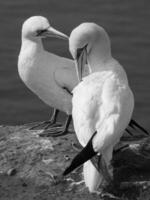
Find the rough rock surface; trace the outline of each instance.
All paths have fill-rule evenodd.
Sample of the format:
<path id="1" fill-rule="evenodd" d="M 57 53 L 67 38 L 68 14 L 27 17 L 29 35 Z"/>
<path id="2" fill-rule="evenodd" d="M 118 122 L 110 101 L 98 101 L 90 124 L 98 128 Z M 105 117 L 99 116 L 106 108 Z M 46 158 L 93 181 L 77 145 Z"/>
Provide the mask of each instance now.
<path id="1" fill-rule="evenodd" d="M 75 134 L 69 134 L 65 136 L 52 138 L 52 137 L 47 138 L 39 137 L 40 130 L 29 130 L 28 125 L 24 126 L 1 126 L 0 129 L 0 200 L 77 200 L 113 199 L 105 194 L 103 198 L 96 194 L 90 194 L 84 184 L 78 185 L 73 185 L 72 182 L 82 180 L 82 166 L 68 176 L 59 184 L 55 185 L 53 182 L 53 175 L 61 174 L 67 165 L 68 166 L 75 154 L 77 154 L 76 150 L 72 148 L 72 142 L 77 142 Z M 136 144 L 132 150 L 132 147 L 128 148 L 122 152 L 115 155 L 113 161 L 115 168 L 115 181 L 120 187 L 116 189 L 113 188 L 111 192 L 120 199 L 150 199 L 150 185 L 148 181 L 150 176 L 149 168 L 150 160 L 149 148 L 146 146 L 145 155 L 141 157 L 140 153 L 146 145 Z M 105 188 L 105 192 L 109 191 L 109 188 Z M 136 162 L 140 163 L 138 168 Z M 129 163 L 130 167 L 126 167 Z"/>

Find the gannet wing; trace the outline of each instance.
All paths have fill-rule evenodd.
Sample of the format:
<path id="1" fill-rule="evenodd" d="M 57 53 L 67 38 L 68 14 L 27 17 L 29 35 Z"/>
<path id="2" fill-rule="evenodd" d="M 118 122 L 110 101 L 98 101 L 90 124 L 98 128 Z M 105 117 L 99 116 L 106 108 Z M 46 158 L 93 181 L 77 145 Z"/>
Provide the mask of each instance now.
<path id="1" fill-rule="evenodd" d="M 92 136 L 88 143 L 87 144 L 74 158 L 71 163 L 65 170 L 63 173 L 64 176 L 68 174 L 81 165 L 91 158 L 97 154 L 98 153 L 94 152 L 92 144 L 92 140 L 94 136 L 97 133 L 95 132 Z"/>
<path id="2" fill-rule="evenodd" d="M 128 85 L 127 88 L 118 86 L 117 81 L 106 80 L 108 81 L 102 88 L 97 86 L 98 84 L 92 85 L 91 90 L 88 84 L 88 92 L 86 96 L 85 101 L 80 101 L 80 91 L 85 84 L 78 86 L 74 91 L 79 95 L 75 95 L 74 100 L 80 104 L 81 104 L 80 108 L 85 110 L 84 115 L 86 115 L 85 119 L 87 119 L 87 125 L 94 124 L 96 129 L 88 143 L 83 149 L 73 160 L 71 164 L 64 173 L 65 175 L 69 173 L 83 163 L 90 159 L 99 152 L 100 153 L 106 148 L 114 146 L 118 142 L 120 138 L 122 133 L 126 127 L 131 116 L 134 105 L 128 106 L 128 102 L 129 104 L 133 104 L 133 100 L 131 96 L 131 103 L 129 96 L 132 95 L 128 89 Z M 91 103 L 95 105 L 91 107 Z M 93 112 L 94 109 L 94 114 Z M 78 117 L 78 112 L 77 115 Z"/>
<path id="3" fill-rule="evenodd" d="M 98 121 L 96 125 L 96 129 L 98 133 L 96 135 L 93 139 L 93 147 L 95 151 L 100 152 L 102 147 L 104 149 L 112 145 L 113 146 L 119 141 L 121 136 L 122 136 L 124 131 L 128 125 L 130 121 L 132 114 L 134 106 L 134 98 L 132 93 L 129 87 L 127 82 L 120 79 L 118 81 L 118 77 L 114 77 L 107 79 L 103 86 L 103 89 L 101 97 L 103 104 L 103 105 L 100 109 L 101 115 L 103 116 L 103 120 L 102 121 Z"/>
<path id="4" fill-rule="evenodd" d="M 131 120 L 127 128 L 126 127 L 126 132 L 128 133 L 127 137 L 125 133 L 124 136 L 125 137 L 135 140 L 133 139 L 136 139 L 137 137 L 141 137 L 150 136 L 150 134 L 147 130 L 134 120 L 132 118 Z"/>
<path id="5" fill-rule="evenodd" d="M 71 90 L 73 82 L 73 80 L 71 83 L 71 79 L 69 75 L 70 73 L 71 72 L 67 70 L 69 69 L 64 67 L 61 69 L 56 69 L 53 76 L 54 76 L 54 78 L 57 88 L 59 95 L 58 99 L 60 100 L 58 101 L 61 101 L 62 108 L 60 109 L 70 115 L 72 114 L 72 94 Z"/>
<path id="6" fill-rule="evenodd" d="M 56 82 L 59 87 L 64 88 L 67 90 L 68 90 L 69 93 L 72 93 L 73 88 L 77 85 L 78 81 L 77 83 L 77 78 L 75 70 L 72 66 L 69 65 L 69 68 L 68 65 L 64 66 L 66 67 L 57 68 L 55 71 L 54 76 Z"/>

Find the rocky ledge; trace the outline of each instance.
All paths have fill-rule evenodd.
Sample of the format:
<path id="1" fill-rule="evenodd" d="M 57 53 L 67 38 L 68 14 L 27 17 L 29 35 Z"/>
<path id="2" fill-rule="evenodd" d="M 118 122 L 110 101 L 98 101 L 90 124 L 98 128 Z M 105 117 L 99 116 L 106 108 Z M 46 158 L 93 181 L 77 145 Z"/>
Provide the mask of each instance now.
<path id="1" fill-rule="evenodd" d="M 100 198 L 97 194 L 90 194 L 84 184 L 80 185 L 73 185 L 74 181 L 78 181 L 82 180 L 82 167 L 79 168 L 66 177 L 60 184 L 55 185 L 53 181 L 53 176 L 62 173 L 63 171 L 69 164 L 77 152 L 72 146 L 72 143 L 78 143 L 72 129 L 68 135 L 54 138 L 51 137 L 47 138 L 39 137 L 40 130 L 29 130 L 29 125 L 24 125 L 22 126 L 0 126 L 0 200 L 67 200 L 65 199 L 74 200 L 86 200 L 95 200 Z M 104 190 L 110 192 L 119 199 L 125 200 L 130 199 L 146 200 L 150 199 L 150 138 L 148 137 L 133 143 L 121 151 L 114 154 L 113 161 L 115 178 L 115 182 L 117 182 L 118 188 L 109 191 L 109 187 Z M 114 198 L 105 194 L 101 195 L 101 199 L 111 199 Z"/>

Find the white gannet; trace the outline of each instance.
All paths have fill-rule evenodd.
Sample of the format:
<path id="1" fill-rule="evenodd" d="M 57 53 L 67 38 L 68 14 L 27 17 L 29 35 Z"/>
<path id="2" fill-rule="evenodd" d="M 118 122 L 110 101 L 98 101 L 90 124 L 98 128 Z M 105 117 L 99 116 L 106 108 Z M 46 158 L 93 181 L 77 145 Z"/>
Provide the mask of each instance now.
<path id="1" fill-rule="evenodd" d="M 45 50 L 42 43 L 42 38 L 47 37 L 53 37 L 60 38 L 68 40 L 68 36 L 62 33 L 51 27 L 48 21 L 45 17 L 41 16 L 34 16 L 29 18 L 23 23 L 22 30 L 22 43 L 20 52 L 18 60 L 18 71 L 20 76 L 22 80 L 28 88 L 32 91 L 44 102 L 48 105 L 56 109 L 49 123 L 49 124 L 54 123 L 59 110 L 65 112 L 69 116 L 66 122 L 65 127 L 57 127 L 57 129 L 53 128 L 51 129 L 51 133 L 58 133 L 58 135 L 66 131 L 69 125 L 71 119 L 72 107 L 72 95 L 70 91 L 74 88 L 78 81 L 77 80 L 76 72 L 74 67 L 74 63 L 72 60 L 55 55 Z"/>
<path id="2" fill-rule="evenodd" d="M 56 122 L 56 118 L 59 110 L 65 112 L 68 116 L 66 121 L 65 126 L 57 128 L 53 128 L 42 134 L 53 136 L 53 132 L 55 136 L 61 135 L 66 132 L 68 127 L 71 120 L 72 104 L 72 96 L 71 92 L 78 82 L 75 69 L 73 60 L 58 56 L 48 52 L 44 50 L 42 42 L 42 38 L 47 37 L 56 37 L 65 39 L 69 38 L 66 35 L 58 31 L 51 27 L 48 21 L 45 17 L 39 16 L 33 16 L 28 19 L 23 23 L 22 30 L 22 43 L 20 52 L 18 60 L 18 71 L 21 78 L 28 88 L 34 92 L 41 100 L 50 106 L 55 108 L 52 117 L 48 122 L 44 122 L 47 126 L 52 125 Z M 134 127 L 138 125 L 132 122 L 135 121 L 131 121 L 129 126 Z M 88 70 L 85 70 L 84 74 L 85 76 L 88 74 Z"/>
<path id="3" fill-rule="evenodd" d="M 75 61 L 78 77 L 80 82 L 73 91 L 73 97 L 72 101 L 73 105 L 72 115 L 75 132 L 80 143 L 84 148 L 73 160 L 70 166 L 64 171 L 63 175 L 65 175 L 81 164 L 84 163 L 83 169 L 84 181 L 90 192 L 95 192 L 98 188 L 103 178 L 104 173 L 99 173 L 93 164 L 90 159 L 95 155 L 100 155 L 105 167 L 108 174 L 107 174 L 110 179 L 113 177 L 113 173 L 110 162 L 112 158 L 113 147 L 118 143 L 124 131 L 127 127 L 131 119 L 134 106 L 134 98 L 131 90 L 129 86 L 126 74 L 119 62 L 112 57 L 111 52 L 110 40 L 105 30 L 101 27 L 93 23 L 83 23 L 73 30 L 71 33 L 69 41 L 69 49 Z M 90 75 L 82 79 L 82 73 L 87 62 L 90 71 Z"/>

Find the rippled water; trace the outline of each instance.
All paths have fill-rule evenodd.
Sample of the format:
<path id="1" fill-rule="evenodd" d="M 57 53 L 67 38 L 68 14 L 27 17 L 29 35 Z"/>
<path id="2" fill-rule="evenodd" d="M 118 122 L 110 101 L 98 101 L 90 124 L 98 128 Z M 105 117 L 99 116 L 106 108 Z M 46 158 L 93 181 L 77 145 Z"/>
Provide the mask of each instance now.
<path id="1" fill-rule="evenodd" d="M 21 25 L 25 19 L 33 15 L 44 15 L 50 20 L 52 25 L 67 34 L 76 26 L 82 22 L 89 21 L 95 22 L 104 27 L 109 34 L 112 42 L 112 50 L 113 56 L 119 60 L 127 71 L 130 83 L 134 93 L 136 102 L 134 116 L 141 123 L 148 128 L 150 128 L 149 122 L 150 112 L 150 0 L 91 0 L 93 1 L 83 0 L 78 1 L 70 0 L 5 0 L 1 0 L 0 3 L 0 123 L 11 124 L 18 124 L 33 121 L 47 119 L 49 116 L 50 108 L 45 105 L 33 94 L 29 91 L 19 79 L 17 71 L 17 58 L 20 48 L 20 37 Z M 48 39 L 44 41 L 46 49 L 62 56 L 70 57 L 67 45 L 64 41 Z"/>

